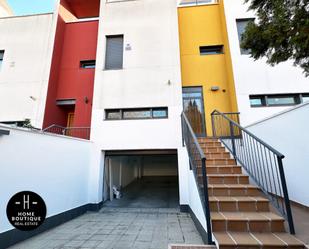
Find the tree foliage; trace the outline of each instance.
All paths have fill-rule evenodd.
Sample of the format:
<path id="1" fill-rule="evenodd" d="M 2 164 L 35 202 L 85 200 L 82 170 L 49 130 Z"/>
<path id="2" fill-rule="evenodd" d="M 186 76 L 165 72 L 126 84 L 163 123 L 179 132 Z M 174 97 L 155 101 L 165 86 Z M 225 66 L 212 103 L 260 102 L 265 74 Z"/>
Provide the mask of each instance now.
<path id="1" fill-rule="evenodd" d="M 309 76 L 309 0 L 245 0 L 245 2 L 249 3 L 249 10 L 253 10 L 256 14 L 257 18 L 254 22 L 250 22 L 247 27 L 245 32 L 242 37 L 242 48 L 249 50 L 251 55 L 255 60 L 266 56 L 268 64 L 273 65 L 289 60 L 294 61 L 294 65 L 302 68 L 307 77 Z"/>

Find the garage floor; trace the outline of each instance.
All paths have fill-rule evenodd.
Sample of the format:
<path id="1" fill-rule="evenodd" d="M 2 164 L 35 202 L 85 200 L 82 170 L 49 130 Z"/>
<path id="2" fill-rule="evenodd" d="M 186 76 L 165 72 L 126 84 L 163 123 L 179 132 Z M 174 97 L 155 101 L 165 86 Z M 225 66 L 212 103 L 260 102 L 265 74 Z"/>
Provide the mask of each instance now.
<path id="1" fill-rule="evenodd" d="M 108 201 L 104 203 L 104 206 L 109 207 L 149 208 L 178 208 L 179 206 L 178 177 L 156 177 L 153 176 L 149 177 L 144 177 L 140 180 L 135 181 L 123 189 L 123 196 L 120 200 L 114 199 L 112 202 Z"/>

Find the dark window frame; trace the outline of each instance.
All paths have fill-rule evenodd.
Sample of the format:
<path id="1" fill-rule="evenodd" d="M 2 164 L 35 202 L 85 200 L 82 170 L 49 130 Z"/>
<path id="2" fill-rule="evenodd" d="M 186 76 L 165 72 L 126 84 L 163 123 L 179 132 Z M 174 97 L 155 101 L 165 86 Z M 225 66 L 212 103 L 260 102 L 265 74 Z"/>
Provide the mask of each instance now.
<path id="1" fill-rule="evenodd" d="M 224 45 L 222 44 L 218 45 L 212 45 L 200 46 L 199 48 L 200 56 L 216 55 L 220 55 L 224 54 Z"/>
<path id="2" fill-rule="evenodd" d="M 244 33 L 240 34 L 239 26 L 238 23 L 241 22 L 248 22 L 252 21 L 254 22 L 256 18 L 252 18 L 254 17 L 250 18 L 237 18 L 236 20 L 236 24 L 237 34 L 239 42 L 239 46 L 240 54 L 243 55 L 250 55 L 250 50 L 245 49 L 241 48 L 241 44 L 242 40 L 241 37 L 243 34 Z"/>
<path id="3" fill-rule="evenodd" d="M 123 69 L 124 55 L 124 50 L 125 52 L 124 45 L 124 34 L 117 34 L 113 35 L 106 35 L 105 38 L 106 42 L 105 49 L 105 55 L 104 70 L 108 71 L 113 70 L 121 70 Z M 111 38 L 122 38 L 122 57 L 121 66 L 119 67 L 111 67 L 107 66 L 107 55 L 108 55 L 107 51 L 108 39 Z"/>
<path id="4" fill-rule="evenodd" d="M 95 69 L 96 65 L 96 60 L 81 60 L 80 63 L 80 68 L 83 69 Z"/>
<path id="5" fill-rule="evenodd" d="M 112 121 L 131 120 L 146 120 L 163 119 L 167 119 L 169 118 L 168 111 L 168 107 L 149 107 L 151 108 L 146 107 L 144 108 L 123 108 L 109 109 L 105 109 L 105 116 L 104 120 L 107 121 Z M 136 111 L 134 112 L 143 111 L 150 111 L 150 116 L 148 117 L 142 117 L 134 118 L 136 117 L 129 118 L 125 118 L 124 116 L 124 112 L 128 112 L 129 111 Z M 162 110 L 166 112 L 166 116 L 157 117 L 153 115 L 153 111 L 156 110 Z M 120 118 L 108 118 L 108 112 L 113 112 L 118 113 L 120 114 Z"/>
<path id="6" fill-rule="evenodd" d="M 289 93 L 285 94 L 270 94 L 260 95 L 262 94 L 256 95 L 249 95 L 249 101 L 252 99 L 262 99 L 262 105 L 251 105 L 251 102 L 250 102 L 250 106 L 251 108 L 270 107 L 277 107 L 290 106 L 294 106 L 299 104 L 304 103 L 303 98 L 303 96 L 308 97 L 309 97 L 309 93 Z M 271 98 L 286 98 L 293 97 L 294 99 L 294 103 L 288 104 L 269 104 L 268 99 Z"/>

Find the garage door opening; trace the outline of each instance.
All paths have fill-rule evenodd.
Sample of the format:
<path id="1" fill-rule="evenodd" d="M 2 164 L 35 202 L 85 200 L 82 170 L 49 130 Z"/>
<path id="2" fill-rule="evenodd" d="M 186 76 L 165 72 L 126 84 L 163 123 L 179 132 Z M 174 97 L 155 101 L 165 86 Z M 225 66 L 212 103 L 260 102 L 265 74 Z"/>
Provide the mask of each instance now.
<path id="1" fill-rule="evenodd" d="M 177 155 L 175 151 L 171 151 L 168 153 L 162 154 L 162 152 L 145 152 L 138 154 L 141 152 L 133 152 L 120 155 L 112 153 L 108 153 L 105 159 L 104 180 L 104 206 L 113 207 L 152 208 L 175 208 L 179 207 L 178 169 Z M 118 195 L 117 190 L 120 190 L 120 199 Z"/>

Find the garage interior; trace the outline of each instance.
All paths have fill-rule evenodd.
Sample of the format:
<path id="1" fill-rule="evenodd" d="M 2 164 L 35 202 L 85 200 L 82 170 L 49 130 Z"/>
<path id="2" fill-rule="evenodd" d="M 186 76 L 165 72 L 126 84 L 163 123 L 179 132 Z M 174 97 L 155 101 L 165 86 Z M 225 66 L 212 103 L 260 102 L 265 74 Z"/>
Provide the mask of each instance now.
<path id="1" fill-rule="evenodd" d="M 104 172 L 104 206 L 109 207 L 153 208 L 179 208 L 178 168 L 177 153 L 176 149 L 167 151 L 128 151 L 106 152 Z M 120 191 L 120 198 L 117 198 L 117 191 L 114 191 L 113 187 Z"/>

